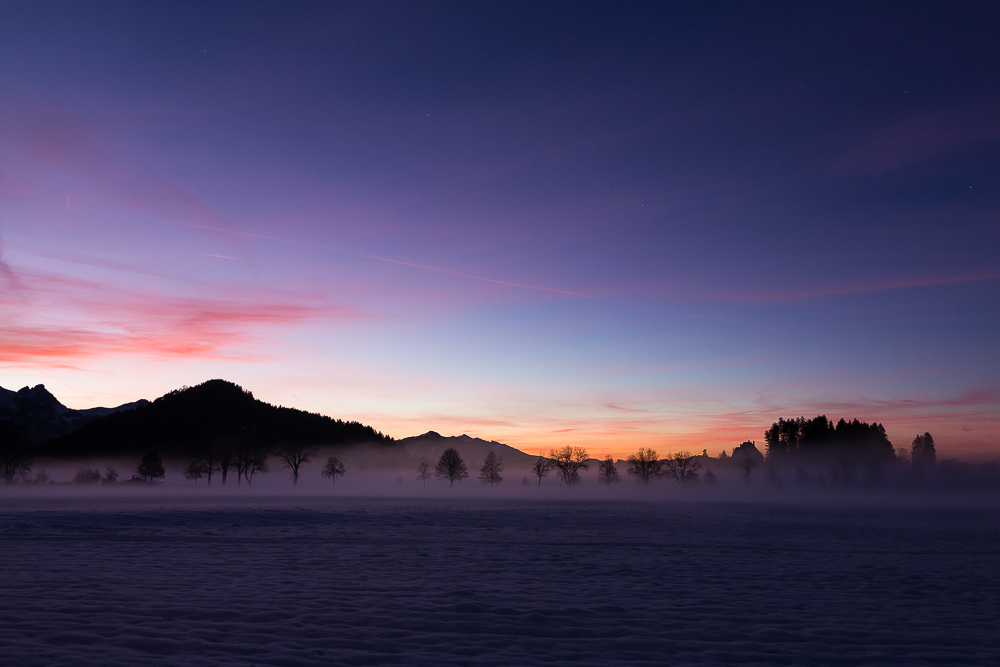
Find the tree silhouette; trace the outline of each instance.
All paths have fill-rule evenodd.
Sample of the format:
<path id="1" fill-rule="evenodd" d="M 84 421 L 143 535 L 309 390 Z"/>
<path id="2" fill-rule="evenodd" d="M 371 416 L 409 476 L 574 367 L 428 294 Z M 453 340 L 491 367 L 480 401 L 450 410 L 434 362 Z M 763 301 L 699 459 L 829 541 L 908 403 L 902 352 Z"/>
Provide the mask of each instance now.
<path id="1" fill-rule="evenodd" d="M 321 473 L 323 477 L 331 479 L 335 483 L 338 476 L 343 476 L 346 471 L 344 464 L 336 457 L 330 457 L 326 463 Z"/>
<path id="2" fill-rule="evenodd" d="M 195 481 L 197 485 L 197 480 L 209 474 L 210 466 L 204 459 L 197 459 L 190 462 L 185 469 L 184 477 L 189 481 Z"/>
<path id="3" fill-rule="evenodd" d="M 240 442 L 237 448 L 236 462 L 235 466 L 238 484 L 241 476 L 251 485 L 255 474 L 269 472 L 268 453 L 264 446 L 254 438 L 247 438 Z"/>
<path id="4" fill-rule="evenodd" d="M 530 471 L 538 478 L 538 486 L 540 486 L 542 479 L 547 476 L 554 467 L 553 461 L 540 455 L 533 464 Z"/>
<path id="5" fill-rule="evenodd" d="M 713 486 L 718 484 L 718 479 L 714 472 L 711 468 L 707 468 L 704 474 L 704 482 L 706 485 Z"/>
<path id="6" fill-rule="evenodd" d="M 928 431 L 922 435 L 918 435 L 914 439 L 911 446 L 911 457 L 913 465 L 918 471 L 923 471 L 934 467 L 936 463 L 936 454 L 935 445 L 933 437 Z"/>
<path id="7" fill-rule="evenodd" d="M 98 484 L 101 480 L 101 473 L 95 469 L 86 469 L 81 467 L 79 471 L 75 475 L 73 480 L 75 484 Z"/>
<path id="8" fill-rule="evenodd" d="M 468 471 L 466 465 L 457 451 L 453 448 L 448 447 L 442 454 L 435 468 L 435 475 L 440 479 L 449 481 L 452 487 L 454 483 L 468 477 Z"/>
<path id="9" fill-rule="evenodd" d="M 604 460 L 599 463 L 598 470 L 598 481 L 609 486 L 616 483 L 620 482 L 621 478 L 613 459 L 609 454 Z"/>
<path id="10" fill-rule="evenodd" d="M 479 478 L 481 482 L 490 484 L 491 487 L 502 482 L 502 477 L 500 474 L 503 468 L 502 459 L 494 451 L 489 451 L 486 457 L 484 463 L 480 469 L 480 474 Z"/>
<path id="11" fill-rule="evenodd" d="M 568 486 L 581 482 L 580 471 L 590 467 L 585 462 L 588 456 L 586 449 L 582 447 L 575 447 L 568 445 L 559 450 L 554 449 L 550 451 L 550 457 L 554 466 L 559 472 L 564 482 Z"/>
<path id="12" fill-rule="evenodd" d="M 744 453 L 739 459 L 738 464 L 744 478 L 746 486 L 749 487 L 752 470 L 758 465 L 758 461 L 748 453 Z"/>
<path id="13" fill-rule="evenodd" d="M 15 479 L 25 477 L 30 473 L 31 465 L 31 460 L 28 454 L 27 446 L 22 436 L 22 430 L 19 424 L 10 420 L 1 420 L 0 425 L 0 473 L 6 484 L 12 484 Z"/>
<path id="14" fill-rule="evenodd" d="M 216 451 L 217 460 L 216 467 L 216 471 L 220 473 L 222 477 L 222 485 L 226 484 L 229 470 L 237 470 L 237 478 L 239 483 L 239 471 L 237 465 L 237 448 L 230 438 L 220 438 L 217 444 Z"/>
<path id="15" fill-rule="evenodd" d="M 664 474 L 667 478 L 677 480 L 679 484 L 683 485 L 695 478 L 701 466 L 701 460 L 696 456 L 692 456 L 689 451 L 675 453 L 664 460 Z"/>
<path id="16" fill-rule="evenodd" d="M 33 477 L 29 478 L 26 476 L 22 478 L 25 483 L 36 485 L 44 485 L 50 483 L 50 477 L 44 468 L 38 471 L 37 471 Z"/>
<path id="17" fill-rule="evenodd" d="M 193 472 L 195 468 L 201 471 L 202 475 L 207 477 L 207 485 L 211 485 L 213 474 L 218 471 L 218 463 L 217 442 L 210 440 L 203 443 L 199 449 L 196 459 L 189 464 L 188 469 Z M 188 479 L 198 479 L 193 477 L 188 477 Z"/>
<path id="18" fill-rule="evenodd" d="M 108 466 L 104 475 L 100 482 L 103 484 L 114 484 L 118 482 L 119 478 L 119 474 L 115 468 Z"/>
<path id="19" fill-rule="evenodd" d="M 289 470 L 293 483 L 295 487 L 299 478 L 301 466 L 309 462 L 317 454 L 317 449 L 306 445 L 300 442 L 294 442 L 292 443 L 284 443 L 278 449 L 275 455 L 282 461 L 282 465 Z"/>
<path id="20" fill-rule="evenodd" d="M 161 479 L 165 477 L 165 473 L 160 456 L 157 452 L 150 452 L 143 456 L 136 472 L 144 479 L 151 481 L 158 478 Z"/>
<path id="21" fill-rule="evenodd" d="M 656 451 L 651 448 L 640 448 L 637 453 L 633 454 L 628 457 L 628 467 L 627 471 L 630 476 L 637 477 L 644 485 L 648 485 L 650 480 L 662 476 L 664 462 L 659 459 Z"/>
<path id="22" fill-rule="evenodd" d="M 426 482 L 431 476 L 430 465 L 429 461 L 426 457 L 422 457 L 418 463 L 417 470 L 417 477 L 426 487 Z"/>

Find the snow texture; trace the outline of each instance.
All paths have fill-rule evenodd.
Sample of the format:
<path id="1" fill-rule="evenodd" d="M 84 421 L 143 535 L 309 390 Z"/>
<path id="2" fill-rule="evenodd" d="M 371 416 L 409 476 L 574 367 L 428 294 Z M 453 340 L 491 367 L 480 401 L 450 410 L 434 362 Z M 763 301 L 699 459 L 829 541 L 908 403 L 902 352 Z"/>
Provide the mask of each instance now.
<path id="1" fill-rule="evenodd" d="M 0 508 L 0 663 L 7 665 L 666 665 L 678 664 L 841 665 L 1000 665 L 999 511 L 995 509 L 834 507 L 749 504 L 391 500 L 316 498 L 174 500 L 6 500 Z"/>

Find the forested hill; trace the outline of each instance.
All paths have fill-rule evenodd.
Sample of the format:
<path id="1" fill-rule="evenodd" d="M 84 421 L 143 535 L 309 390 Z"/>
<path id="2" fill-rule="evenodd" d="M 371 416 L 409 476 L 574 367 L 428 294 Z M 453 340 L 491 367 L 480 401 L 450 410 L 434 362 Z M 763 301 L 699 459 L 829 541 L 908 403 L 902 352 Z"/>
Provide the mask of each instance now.
<path id="1" fill-rule="evenodd" d="M 358 422 L 347 422 L 291 408 L 277 407 L 256 399 L 249 391 L 225 380 L 211 380 L 200 385 L 173 391 L 147 404 L 100 418 L 75 432 L 39 445 L 35 455 L 60 457 L 138 455 L 155 449 L 165 456 L 186 456 L 207 442 L 232 442 L 249 439 L 262 445 L 273 445 L 284 442 L 302 442 L 315 444 L 390 443 L 392 438 Z"/>

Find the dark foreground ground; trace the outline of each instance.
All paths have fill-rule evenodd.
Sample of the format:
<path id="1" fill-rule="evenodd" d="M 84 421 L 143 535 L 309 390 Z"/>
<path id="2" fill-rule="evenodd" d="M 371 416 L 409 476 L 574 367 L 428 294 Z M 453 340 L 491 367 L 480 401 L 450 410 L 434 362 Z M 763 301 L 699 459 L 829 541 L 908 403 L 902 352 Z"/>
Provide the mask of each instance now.
<path id="1" fill-rule="evenodd" d="M 4 501 L 0 506 L 0 662 L 4 665 L 465 665 L 778 664 L 801 665 L 1000 665 L 1000 511 L 993 509 L 891 509 L 757 505 L 364 500 L 285 498 L 271 501 L 177 500 Z"/>

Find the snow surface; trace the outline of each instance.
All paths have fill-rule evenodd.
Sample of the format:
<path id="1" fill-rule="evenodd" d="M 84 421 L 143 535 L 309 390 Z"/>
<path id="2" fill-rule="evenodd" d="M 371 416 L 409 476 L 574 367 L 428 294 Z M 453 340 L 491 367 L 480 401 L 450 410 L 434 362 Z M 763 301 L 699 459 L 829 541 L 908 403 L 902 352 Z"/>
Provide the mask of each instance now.
<path id="1" fill-rule="evenodd" d="M 665 664 L 914 665 L 1000 665 L 1000 509 L 743 504 L 310 498 L 6 498 L 0 499 L 0 662 L 4 665 L 661 665 Z"/>

